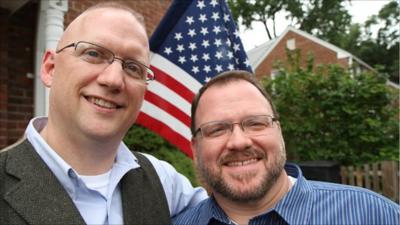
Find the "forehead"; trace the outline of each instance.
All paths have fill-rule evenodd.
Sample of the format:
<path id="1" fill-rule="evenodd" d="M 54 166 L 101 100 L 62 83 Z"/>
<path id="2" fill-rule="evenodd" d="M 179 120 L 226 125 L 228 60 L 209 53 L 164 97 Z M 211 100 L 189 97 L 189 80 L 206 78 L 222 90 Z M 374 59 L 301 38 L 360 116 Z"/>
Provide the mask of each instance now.
<path id="1" fill-rule="evenodd" d="M 240 118 L 251 115 L 272 114 L 272 110 L 268 101 L 254 85 L 244 80 L 237 80 L 224 84 L 217 84 L 209 88 L 205 91 L 200 99 L 197 110 L 197 118 L 203 117 L 205 120 L 220 119 L 233 119 Z"/>
<path id="2" fill-rule="evenodd" d="M 135 55 L 147 57 L 149 51 L 148 40 L 145 28 L 143 26 L 136 18 L 136 17 L 129 12 L 121 9 L 107 8 L 99 8 L 97 9 L 93 9 L 85 12 L 81 15 L 68 26 L 60 42 L 64 45 L 71 43 L 71 42 L 84 41 L 92 42 L 103 46 L 109 48 L 117 54 L 124 55 L 128 52 Z"/>

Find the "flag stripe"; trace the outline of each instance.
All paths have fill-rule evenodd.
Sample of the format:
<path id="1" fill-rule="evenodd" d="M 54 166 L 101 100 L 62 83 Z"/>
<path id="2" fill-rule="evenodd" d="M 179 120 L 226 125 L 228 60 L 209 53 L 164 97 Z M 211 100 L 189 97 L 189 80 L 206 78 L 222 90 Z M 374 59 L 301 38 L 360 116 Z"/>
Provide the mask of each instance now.
<path id="1" fill-rule="evenodd" d="M 173 130 L 167 126 L 162 122 L 150 116 L 143 112 L 141 112 L 138 117 L 137 119 L 137 123 L 144 125 L 151 130 L 157 133 L 161 136 L 165 138 L 167 140 L 172 144 L 176 146 L 183 152 L 188 156 L 193 159 L 193 154 L 192 154 L 190 141 Z"/>
<path id="2" fill-rule="evenodd" d="M 158 107 L 179 120 L 187 126 L 190 127 L 190 120 L 191 122 L 190 115 L 190 111 L 189 114 L 188 114 L 184 112 L 174 105 L 164 99 L 158 95 L 150 91 L 147 91 L 145 96 L 145 100 L 153 104 L 158 106 Z"/>
<path id="3" fill-rule="evenodd" d="M 192 135 L 191 136 L 190 128 L 183 123 L 179 120 L 174 117 L 158 107 L 158 106 L 151 103 L 147 101 L 144 101 L 142 107 L 141 111 L 154 118 L 164 123 L 164 126 L 166 126 L 170 128 L 184 137 L 188 140 L 190 140 Z"/>
<path id="4" fill-rule="evenodd" d="M 155 81 L 148 85 L 148 92 L 151 92 L 163 98 L 170 103 L 173 104 L 183 112 L 189 116 L 190 114 L 190 109 L 191 105 L 190 102 L 189 102 L 184 99 L 173 90 L 173 88 L 168 87 L 161 83 L 156 81 Z"/>

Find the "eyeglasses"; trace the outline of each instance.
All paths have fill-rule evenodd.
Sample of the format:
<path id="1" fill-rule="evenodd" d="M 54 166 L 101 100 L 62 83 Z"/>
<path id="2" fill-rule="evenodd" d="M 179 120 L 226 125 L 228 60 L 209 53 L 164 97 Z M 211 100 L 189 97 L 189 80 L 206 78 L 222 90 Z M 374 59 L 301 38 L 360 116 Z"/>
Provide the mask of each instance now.
<path id="1" fill-rule="evenodd" d="M 244 133 L 248 135 L 260 135 L 265 134 L 266 131 L 273 126 L 273 122 L 279 121 L 278 119 L 268 115 L 259 115 L 257 116 L 251 116 L 244 119 L 240 122 L 234 123 L 227 121 L 215 121 L 206 123 L 202 125 L 195 131 L 194 136 L 195 136 L 200 132 L 203 138 L 216 138 L 221 137 L 227 134 L 231 134 L 233 131 L 234 124 L 238 124 Z"/>
<path id="2" fill-rule="evenodd" d="M 78 41 L 80 42 L 72 43 L 56 51 L 56 53 L 60 53 L 62 51 L 67 48 L 74 47 L 75 55 L 84 61 L 93 64 L 104 66 L 104 70 L 109 64 L 112 64 L 116 60 L 121 61 L 122 65 L 122 69 L 131 77 L 138 80 L 142 80 L 147 82 L 155 79 L 155 75 L 153 71 L 149 68 L 143 64 L 135 60 L 131 59 L 126 60 L 121 58 L 116 57 L 114 53 L 110 50 L 99 45 L 88 42 L 82 41 Z"/>

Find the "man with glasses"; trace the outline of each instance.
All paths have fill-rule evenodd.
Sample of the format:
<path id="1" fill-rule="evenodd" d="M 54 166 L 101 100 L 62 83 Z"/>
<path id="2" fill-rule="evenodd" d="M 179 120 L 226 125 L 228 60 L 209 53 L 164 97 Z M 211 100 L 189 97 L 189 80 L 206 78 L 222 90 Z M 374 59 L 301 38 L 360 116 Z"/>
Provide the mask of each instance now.
<path id="1" fill-rule="evenodd" d="M 400 224 L 400 209 L 398 205 L 382 196 L 362 188 L 305 180 L 298 166 L 286 163 L 285 146 L 278 114 L 273 105 L 271 99 L 260 84 L 247 71 L 229 71 L 215 77 L 202 87 L 199 92 L 194 98 L 191 111 L 192 119 L 191 129 L 192 133 L 192 148 L 195 160 L 195 166 L 200 180 L 212 196 L 195 207 L 187 210 L 173 219 L 173 224 L 178 225 L 194 224 L 198 225 L 219 224 L 248 224 L 252 225 L 265 224 L 325 225 L 352 224 Z"/>
<path id="2" fill-rule="evenodd" d="M 153 73 L 149 68 L 149 51 L 148 38 L 141 16 L 126 6 L 110 2 L 96 5 L 87 10 L 70 23 L 61 38 L 55 51 L 47 50 L 44 55 L 41 68 L 41 79 L 46 87 L 50 88 L 48 117 L 39 117 L 31 120 L 26 131 L 26 139 L 0 152 L 0 224 L 170 224 L 170 217 L 195 204 L 207 196 L 204 189 L 192 187 L 189 181 L 166 162 L 160 161 L 151 156 L 132 152 L 122 143 L 122 138 L 135 121 L 141 107 L 148 82 L 155 78 Z"/>

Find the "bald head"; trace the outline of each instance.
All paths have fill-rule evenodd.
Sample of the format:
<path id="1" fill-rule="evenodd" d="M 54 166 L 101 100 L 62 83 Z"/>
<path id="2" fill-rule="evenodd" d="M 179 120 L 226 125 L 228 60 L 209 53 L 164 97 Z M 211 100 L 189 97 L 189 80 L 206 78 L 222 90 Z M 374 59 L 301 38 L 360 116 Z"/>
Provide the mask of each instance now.
<path id="1" fill-rule="evenodd" d="M 72 21 L 66 28 L 58 43 L 57 48 L 58 49 L 72 42 L 76 42 L 76 36 L 78 35 L 82 37 L 85 31 L 90 32 L 91 29 L 95 27 L 105 25 L 101 21 L 103 17 L 104 19 L 108 16 L 112 23 L 127 23 L 127 22 L 116 17 L 110 15 L 113 13 L 122 14 L 126 16 L 125 18 L 131 17 L 130 19 L 135 20 L 135 26 L 131 27 L 134 31 L 140 33 L 138 34 L 144 35 L 146 39 L 148 39 L 145 27 L 143 16 L 129 7 L 123 4 L 115 2 L 103 2 L 92 6 L 87 9 Z M 148 49 L 148 42 L 142 46 Z"/>

